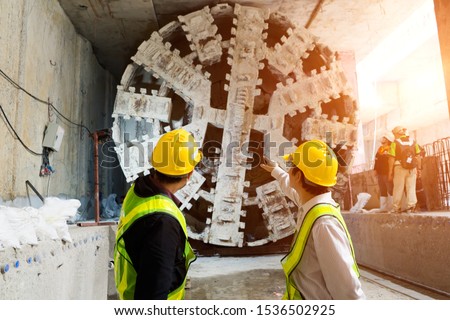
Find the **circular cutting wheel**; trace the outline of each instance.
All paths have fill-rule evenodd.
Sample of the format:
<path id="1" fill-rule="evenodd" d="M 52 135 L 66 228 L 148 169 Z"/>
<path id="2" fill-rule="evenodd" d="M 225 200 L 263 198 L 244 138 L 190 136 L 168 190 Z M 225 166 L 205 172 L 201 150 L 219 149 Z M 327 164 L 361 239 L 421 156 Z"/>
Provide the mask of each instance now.
<path id="1" fill-rule="evenodd" d="M 151 167 L 148 160 L 156 142 L 163 133 L 181 127 L 193 133 L 201 145 L 204 156 L 194 173 L 191 183 L 176 194 L 182 202 L 182 209 L 186 216 L 190 238 L 217 246 L 236 247 L 258 246 L 286 238 L 295 232 L 296 205 L 283 195 L 277 182 L 259 166 L 264 155 L 284 166 L 281 156 L 308 139 L 321 139 L 338 149 L 342 164 L 351 160 L 356 140 L 356 104 L 336 53 L 320 43 L 308 30 L 292 23 L 284 16 L 261 8 L 237 5 L 219 4 L 184 15 L 155 32 L 141 44 L 124 73 L 117 93 L 114 110 L 113 138 L 122 169 L 129 183 L 141 175 L 149 174 Z M 346 167 L 341 165 L 339 184 L 333 192 L 337 201 L 341 201 L 346 189 Z"/>

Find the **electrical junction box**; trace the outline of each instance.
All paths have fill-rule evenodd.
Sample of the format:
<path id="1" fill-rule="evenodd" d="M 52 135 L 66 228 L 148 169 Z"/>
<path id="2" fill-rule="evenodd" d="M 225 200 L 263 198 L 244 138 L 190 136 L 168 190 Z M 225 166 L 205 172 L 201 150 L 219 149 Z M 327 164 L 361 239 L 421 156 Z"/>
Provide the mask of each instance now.
<path id="1" fill-rule="evenodd" d="M 62 127 L 55 123 L 50 123 L 47 127 L 44 138 L 43 143 L 43 147 L 46 147 L 51 149 L 54 151 L 59 151 L 62 141 L 64 134 L 64 130 Z"/>

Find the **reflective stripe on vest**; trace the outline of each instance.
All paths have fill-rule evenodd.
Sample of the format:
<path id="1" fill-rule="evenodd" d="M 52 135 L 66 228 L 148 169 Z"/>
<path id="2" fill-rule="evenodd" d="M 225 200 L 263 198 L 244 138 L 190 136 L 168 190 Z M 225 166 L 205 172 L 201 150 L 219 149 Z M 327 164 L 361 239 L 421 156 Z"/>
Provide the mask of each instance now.
<path id="1" fill-rule="evenodd" d="M 300 262 L 308 239 L 312 228 L 315 222 L 319 217 L 326 216 L 332 216 L 336 218 L 343 227 L 346 233 L 351 249 L 354 263 L 353 268 L 358 277 L 360 276 L 358 267 L 356 261 L 353 247 L 350 235 L 339 209 L 329 204 L 318 204 L 313 207 L 306 215 L 300 227 L 300 230 L 296 233 L 294 241 L 289 253 L 281 260 L 282 267 L 284 271 L 286 279 L 286 290 L 282 300 L 302 300 L 303 298 L 300 288 L 297 288 L 291 277 L 292 273 Z"/>
<path id="2" fill-rule="evenodd" d="M 142 198 L 137 196 L 134 191 L 134 183 L 126 196 L 122 208 L 116 235 L 116 242 L 114 250 L 114 259 L 115 281 L 120 299 L 130 300 L 134 298 L 134 294 L 137 275 L 130 258 L 125 248 L 124 234 L 133 223 L 140 218 L 156 212 L 169 214 L 178 221 L 184 232 L 186 241 L 184 253 L 186 272 L 190 265 L 196 258 L 196 257 L 188 241 L 188 237 L 185 218 L 182 213 L 173 201 L 168 197 L 161 195 L 157 195 L 147 198 Z M 168 295 L 168 300 L 179 300 L 184 298 L 186 277 L 182 284 Z"/>

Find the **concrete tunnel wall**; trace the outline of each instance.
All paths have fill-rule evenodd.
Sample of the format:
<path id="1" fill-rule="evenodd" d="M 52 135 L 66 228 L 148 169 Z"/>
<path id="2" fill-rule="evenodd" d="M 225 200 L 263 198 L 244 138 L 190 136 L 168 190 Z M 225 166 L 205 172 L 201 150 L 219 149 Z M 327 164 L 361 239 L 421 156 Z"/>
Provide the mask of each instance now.
<path id="1" fill-rule="evenodd" d="M 117 85 L 110 73 L 100 66 L 95 56 L 90 42 L 78 34 L 57 0 L 0 0 L 0 69 L 15 82 L 32 94 L 45 101 L 49 100 L 60 113 L 75 123 L 82 124 L 92 131 L 110 127 L 112 121 L 110 115 Z M 41 153 L 45 127 L 51 122 L 55 122 L 65 130 L 60 150 L 50 155 L 50 164 L 57 170 L 51 177 L 40 177 L 39 172 L 43 157 L 28 153 L 11 133 L 4 121 L 0 120 L 0 151 L 2 155 L 0 175 L 0 204 L 21 206 L 28 205 L 25 181 L 29 180 L 44 197 L 63 194 L 71 198 L 90 197 L 93 190 L 93 143 L 86 130 L 69 123 L 59 116 L 44 103 L 38 102 L 13 86 L 4 77 L 0 77 L 0 104 L 17 133 L 28 147 L 37 153 Z M 107 293 L 109 250 L 109 227 L 81 228 L 71 226 L 70 230 L 74 243 L 65 243 L 58 241 L 42 241 L 36 246 L 25 245 L 20 249 L 8 248 L 0 251 L 0 299 L 106 299 Z M 107 174 L 106 168 L 100 171 L 100 191 L 107 194 L 122 187 L 124 179 L 118 167 L 119 175 Z M 30 189 L 30 196 L 33 207 L 42 204 Z"/>
<path id="2" fill-rule="evenodd" d="M 450 237 L 450 218 L 448 213 L 436 213 L 410 214 L 395 214 L 379 213 L 343 214 L 345 220 L 352 239 L 358 263 L 367 267 L 387 273 L 423 286 L 436 289 L 450 294 Z"/>
<path id="3" fill-rule="evenodd" d="M 75 123 L 82 124 L 92 131 L 110 127 L 112 123 L 111 114 L 116 88 L 116 83 L 111 74 L 99 65 L 89 41 L 79 35 L 59 4 L 57 0 L 16 1 L 0 0 L 0 69 L 15 82 L 32 94 L 45 101 L 49 100 L 61 114 Z M 50 154 L 50 163 L 56 171 L 51 177 L 40 177 L 39 173 L 43 158 L 29 153 L 10 132 L 5 122 L 1 120 L 0 131 L 1 138 L 0 151 L 2 155 L 0 175 L 0 202 L 27 196 L 25 181 L 29 180 L 43 196 L 57 195 L 61 193 L 72 197 L 89 196 L 93 189 L 93 143 L 86 130 L 80 128 L 64 120 L 44 103 L 38 102 L 0 76 L 0 104 L 12 125 L 26 145 L 37 153 L 41 153 L 45 128 L 51 122 L 55 122 L 65 130 L 60 150 Z M 113 183 L 111 174 L 101 171 L 100 191 L 108 195 L 116 186 L 122 187 L 123 177 L 118 167 L 118 174 Z"/>
<path id="4" fill-rule="evenodd" d="M 110 260 L 110 239 L 114 238 L 111 228 L 106 226 L 96 227 L 80 227 L 72 226 L 68 229 L 74 242 L 50 241 L 42 241 L 36 246 L 27 245 L 19 249 L 8 248 L 0 253 L 0 300 L 38 300 L 42 299 L 59 300 L 102 300 L 107 298 L 108 286 L 108 264 Z M 8 266 L 9 270 L 4 268 Z"/>

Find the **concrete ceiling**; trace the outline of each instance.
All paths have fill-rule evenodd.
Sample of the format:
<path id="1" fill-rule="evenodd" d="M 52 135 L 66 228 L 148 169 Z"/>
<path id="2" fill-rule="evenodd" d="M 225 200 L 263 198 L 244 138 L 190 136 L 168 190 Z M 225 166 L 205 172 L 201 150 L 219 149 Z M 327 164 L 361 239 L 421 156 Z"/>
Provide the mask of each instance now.
<path id="1" fill-rule="evenodd" d="M 99 62 L 119 80 L 125 68 L 141 43 L 149 38 L 152 32 L 157 30 L 181 15 L 223 2 L 234 3 L 268 8 L 272 11 L 278 11 L 288 16 L 290 20 L 306 27 L 326 45 L 336 51 L 353 51 L 357 62 L 361 60 L 402 22 L 428 0 L 272 0 L 244 1 L 168 0 L 58 0 L 79 33 L 91 42 Z"/>

